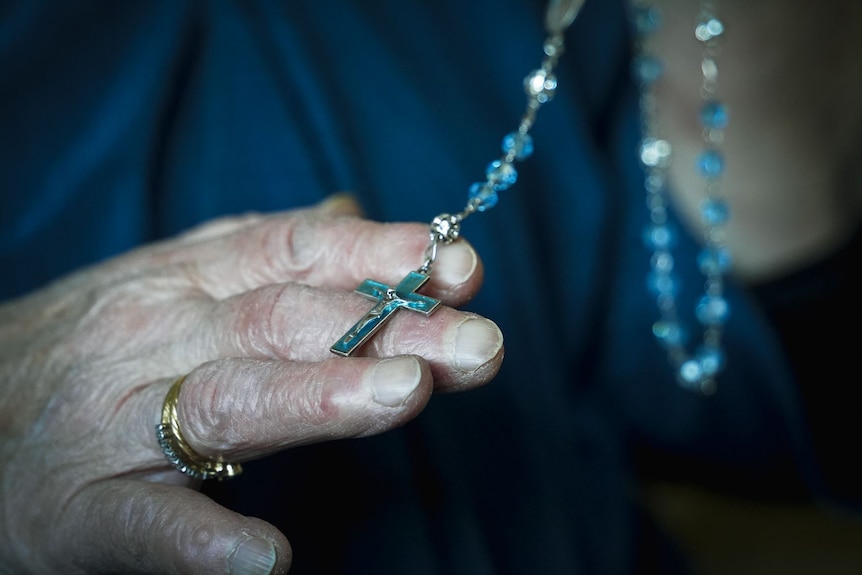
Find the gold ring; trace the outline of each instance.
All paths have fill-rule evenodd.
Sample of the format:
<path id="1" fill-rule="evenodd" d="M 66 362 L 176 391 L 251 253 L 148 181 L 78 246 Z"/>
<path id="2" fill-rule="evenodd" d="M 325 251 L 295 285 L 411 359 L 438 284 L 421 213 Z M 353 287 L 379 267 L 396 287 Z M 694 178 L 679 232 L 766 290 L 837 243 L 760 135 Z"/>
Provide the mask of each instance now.
<path id="1" fill-rule="evenodd" d="M 202 456 L 194 451 L 186 442 L 182 435 L 177 415 L 177 407 L 180 388 L 185 379 L 184 375 L 174 382 L 165 399 L 162 410 L 161 423 L 156 426 L 156 436 L 159 444 L 165 456 L 172 466 L 181 472 L 194 478 L 205 479 L 215 478 L 220 480 L 238 475 L 242 472 L 241 464 L 224 462 L 221 457 L 213 459 Z"/>

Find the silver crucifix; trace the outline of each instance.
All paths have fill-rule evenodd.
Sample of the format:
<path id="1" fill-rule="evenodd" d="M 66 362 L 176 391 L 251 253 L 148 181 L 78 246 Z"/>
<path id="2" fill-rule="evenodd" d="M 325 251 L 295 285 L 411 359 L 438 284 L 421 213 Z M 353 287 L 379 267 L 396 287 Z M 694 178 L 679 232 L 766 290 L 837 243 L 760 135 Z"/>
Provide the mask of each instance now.
<path id="1" fill-rule="evenodd" d="M 377 302 L 348 332 L 329 349 L 334 353 L 343 356 L 349 356 L 377 332 L 396 310 L 403 308 L 429 315 L 436 309 L 440 301 L 420 294 L 414 293 L 430 279 L 427 274 L 412 270 L 395 288 L 373 280 L 367 279 L 354 291 Z"/>

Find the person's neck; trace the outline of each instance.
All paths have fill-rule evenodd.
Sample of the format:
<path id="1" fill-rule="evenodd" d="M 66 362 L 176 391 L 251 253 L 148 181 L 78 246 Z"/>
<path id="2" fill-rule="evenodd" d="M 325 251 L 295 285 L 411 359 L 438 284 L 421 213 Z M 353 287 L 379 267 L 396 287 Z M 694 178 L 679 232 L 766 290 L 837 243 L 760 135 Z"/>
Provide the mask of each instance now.
<path id="1" fill-rule="evenodd" d="M 793 0 L 738 1 L 723 2 L 721 15 L 728 28 L 720 60 L 721 98 L 729 107 L 732 120 L 722 147 L 728 163 L 723 186 L 732 210 L 727 243 L 734 256 L 735 274 L 744 281 L 756 282 L 788 272 L 820 258 L 838 247 L 858 228 L 862 214 L 862 110 L 862 48 L 857 37 L 862 28 L 862 4 L 838 0 L 816 3 Z M 704 196 L 702 180 L 695 170 L 695 158 L 702 145 L 698 116 L 701 52 L 691 32 L 698 4 L 685 0 L 656 0 L 663 13 L 663 27 L 653 40 L 655 49 L 665 64 L 666 72 L 657 89 L 659 99 L 658 120 L 664 136 L 674 145 L 674 162 L 671 170 L 672 194 L 678 212 L 696 238 L 703 234 L 697 207 Z"/>

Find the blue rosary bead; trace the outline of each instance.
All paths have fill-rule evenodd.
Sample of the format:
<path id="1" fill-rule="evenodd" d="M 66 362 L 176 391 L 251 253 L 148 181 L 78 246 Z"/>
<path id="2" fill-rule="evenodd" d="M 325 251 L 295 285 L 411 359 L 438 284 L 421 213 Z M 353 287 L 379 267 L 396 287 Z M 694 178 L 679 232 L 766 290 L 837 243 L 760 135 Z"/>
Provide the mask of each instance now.
<path id="1" fill-rule="evenodd" d="M 726 300 L 722 296 L 707 295 L 702 297 L 696 309 L 696 315 L 701 324 L 708 326 L 716 326 L 725 324 L 729 316 L 729 306 Z"/>
<path id="2" fill-rule="evenodd" d="M 660 10 L 652 6 L 638 7 L 633 9 L 633 21 L 636 31 L 641 35 L 646 35 L 651 34 L 657 31 L 661 25 L 662 18 Z"/>
<path id="3" fill-rule="evenodd" d="M 648 56 L 639 56 L 633 59 L 632 66 L 633 75 L 639 81 L 644 84 L 651 84 L 657 82 L 662 76 L 664 72 L 663 65 L 659 59 Z"/>
<path id="4" fill-rule="evenodd" d="M 687 333 L 677 321 L 658 320 L 653 325 L 653 333 L 657 340 L 666 347 L 670 348 L 684 346 L 687 340 Z"/>
<path id="5" fill-rule="evenodd" d="M 524 160 L 531 156 L 534 150 L 533 138 L 529 134 L 518 132 L 512 132 L 505 136 L 502 143 L 502 149 L 505 154 L 512 154 L 516 160 Z"/>
<path id="6" fill-rule="evenodd" d="M 729 122 L 729 116 L 726 107 L 718 101 L 710 101 L 703 105 L 701 112 L 701 122 L 704 127 L 712 129 L 722 129 L 726 128 Z"/>
<path id="7" fill-rule="evenodd" d="M 724 159 L 716 150 L 708 150 L 703 152 L 698 159 L 698 168 L 702 175 L 707 178 L 718 178 L 724 173 Z"/>
<path id="8" fill-rule="evenodd" d="M 486 174 L 488 181 L 496 191 L 500 191 L 510 188 L 517 180 L 517 171 L 513 165 L 509 162 L 505 162 L 501 160 L 495 160 L 487 167 Z"/>
<path id="9" fill-rule="evenodd" d="M 721 348 L 714 346 L 705 345 L 696 352 L 696 357 L 704 374 L 708 376 L 714 376 L 723 369 L 725 361 L 725 355 Z"/>
<path id="10" fill-rule="evenodd" d="M 644 231 L 644 242 L 648 248 L 655 250 L 661 249 L 666 250 L 675 246 L 676 242 L 676 234 L 669 226 L 658 224 L 649 226 Z"/>
<path id="11" fill-rule="evenodd" d="M 469 190 L 468 196 L 470 201 L 474 204 L 477 211 L 483 212 L 494 207 L 498 202 L 498 195 L 491 184 L 487 182 L 479 182 L 472 185 Z"/>
<path id="12" fill-rule="evenodd" d="M 679 282 L 670 274 L 658 272 L 648 273 L 647 280 L 648 288 L 651 293 L 658 297 L 668 297 L 675 298 L 679 293 Z"/>
<path id="13" fill-rule="evenodd" d="M 690 359 L 684 362 L 679 368 L 678 375 L 680 380 L 685 387 L 694 388 L 701 384 L 704 378 L 704 374 L 700 362 L 696 359 Z"/>
<path id="14" fill-rule="evenodd" d="M 707 225 L 716 226 L 726 224 L 729 219 L 730 213 L 729 207 L 726 201 L 715 199 L 710 199 L 703 202 L 700 211 L 703 220 Z"/>
<path id="15" fill-rule="evenodd" d="M 697 259 L 699 268 L 704 275 L 717 275 L 724 274 L 730 270 L 732 262 L 729 250 L 725 248 L 706 248 L 700 252 Z"/>
<path id="16" fill-rule="evenodd" d="M 659 251 L 652 256 L 650 263 L 652 269 L 658 273 L 664 273 L 669 274 L 673 270 L 675 263 L 673 255 L 667 251 Z"/>

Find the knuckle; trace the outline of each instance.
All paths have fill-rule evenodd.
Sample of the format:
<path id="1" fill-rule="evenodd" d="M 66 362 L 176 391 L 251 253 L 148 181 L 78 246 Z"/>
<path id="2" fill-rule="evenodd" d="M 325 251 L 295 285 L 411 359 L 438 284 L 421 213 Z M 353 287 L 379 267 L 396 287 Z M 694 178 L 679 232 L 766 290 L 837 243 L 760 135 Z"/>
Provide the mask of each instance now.
<path id="1" fill-rule="evenodd" d="M 191 299 L 181 300 L 176 278 L 163 275 L 157 275 L 144 278 L 136 278 L 98 286 L 80 295 L 79 299 L 66 309 L 69 329 L 73 341 L 84 347 L 92 346 L 101 351 L 129 348 L 155 341 L 162 341 L 166 330 L 175 330 L 185 315 L 195 312 L 196 303 Z M 120 337 L 105 337 L 106 334 L 114 334 Z"/>
<path id="2" fill-rule="evenodd" d="M 286 330 L 278 328 L 282 323 L 279 319 L 283 314 L 283 302 L 290 299 L 287 293 L 290 286 L 283 284 L 278 286 L 269 286 L 239 295 L 231 300 L 227 312 L 231 317 L 228 328 L 224 333 L 224 337 L 231 338 L 230 348 L 239 350 L 245 357 L 270 357 L 279 355 L 279 351 L 285 347 Z M 215 310 L 215 314 L 218 318 L 223 315 L 223 310 Z"/>
<path id="3" fill-rule="evenodd" d="M 306 385 L 290 386 L 290 391 L 283 406 L 285 411 L 302 423 L 317 427 L 330 423 L 338 418 L 339 409 L 332 392 L 321 383 L 313 382 Z"/>
<path id="4" fill-rule="evenodd" d="M 228 322 L 228 329 L 222 331 L 221 337 L 230 338 L 229 347 L 237 350 L 245 357 L 273 359 L 285 359 L 309 351 L 306 344 L 307 334 L 302 330 L 296 328 L 297 321 L 306 321 L 310 311 L 318 308 L 317 296 L 312 288 L 300 284 L 285 283 L 267 286 L 237 296 L 230 301 L 225 308 L 216 308 L 214 312 L 214 323 L 225 325 L 220 318 L 226 314 L 231 318 Z"/>
<path id="5" fill-rule="evenodd" d="M 186 559 L 192 561 L 198 565 L 204 562 L 203 558 L 213 555 L 214 547 L 220 540 L 220 532 L 214 528 L 211 523 L 204 521 L 198 521 L 187 525 L 182 529 L 178 530 L 176 536 L 176 545 L 178 549 L 183 549 Z"/>
<path id="6" fill-rule="evenodd" d="M 332 385 L 310 372 L 314 367 L 274 362 L 223 360 L 199 368 L 181 390 L 179 401 L 179 417 L 183 435 L 190 447 L 202 455 L 210 457 L 252 448 L 259 449 L 264 444 L 289 444 L 332 431 L 341 418 L 340 396 L 346 385 Z"/>
<path id="7" fill-rule="evenodd" d="M 262 261 L 263 265 L 260 272 L 267 276 L 261 279 L 269 280 L 289 278 L 300 281 L 311 275 L 318 257 L 319 243 L 315 239 L 314 227 L 317 222 L 317 218 L 305 217 L 297 217 L 283 220 L 262 227 L 256 237 L 256 243 L 252 248 L 251 258 Z"/>
<path id="8" fill-rule="evenodd" d="M 270 356 L 279 356 L 289 345 L 289 330 L 285 328 L 284 318 L 286 309 L 290 307 L 290 303 L 296 296 L 292 284 L 283 284 L 273 289 L 265 291 L 269 297 L 264 297 L 260 305 L 260 315 L 249 322 L 246 330 L 249 335 L 249 341 L 253 351 L 262 352 Z"/>
<path id="9" fill-rule="evenodd" d="M 232 422 L 232 415 L 238 408 L 237 403 L 243 400 L 242 396 L 228 394 L 229 386 L 219 384 L 214 377 L 208 377 L 204 375 L 184 384 L 180 392 L 178 416 L 184 438 L 194 450 L 208 456 L 217 454 L 236 441 L 236 428 Z"/>

